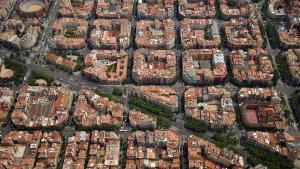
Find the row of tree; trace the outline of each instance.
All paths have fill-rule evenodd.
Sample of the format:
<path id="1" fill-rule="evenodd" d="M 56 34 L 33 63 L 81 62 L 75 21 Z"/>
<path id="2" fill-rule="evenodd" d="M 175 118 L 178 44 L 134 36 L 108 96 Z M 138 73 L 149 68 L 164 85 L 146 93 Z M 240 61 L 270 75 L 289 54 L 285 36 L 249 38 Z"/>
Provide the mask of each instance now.
<path id="1" fill-rule="evenodd" d="M 246 149 L 249 154 L 248 158 L 247 159 L 249 163 L 253 166 L 255 166 L 259 164 L 262 164 L 271 169 L 293 169 L 294 167 L 293 161 L 287 158 L 275 153 L 263 150 L 263 149 L 248 145 L 247 147 L 246 145 Z"/>
<path id="2" fill-rule="evenodd" d="M 176 119 L 173 113 L 168 110 L 167 109 L 150 102 L 144 99 L 141 99 L 134 96 L 131 96 L 129 100 L 130 107 L 131 109 L 135 109 L 142 112 L 143 113 L 154 116 L 157 118 L 157 127 L 163 129 L 167 129 L 171 127 L 171 121 L 176 121 Z"/>

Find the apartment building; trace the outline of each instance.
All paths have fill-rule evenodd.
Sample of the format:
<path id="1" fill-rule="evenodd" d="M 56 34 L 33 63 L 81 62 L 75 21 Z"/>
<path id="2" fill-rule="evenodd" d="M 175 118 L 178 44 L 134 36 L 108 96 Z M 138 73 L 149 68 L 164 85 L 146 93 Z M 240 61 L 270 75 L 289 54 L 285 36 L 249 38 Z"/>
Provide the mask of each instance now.
<path id="1" fill-rule="evenodd" d="M 161 20 L 166 19 L 170 19 L 174 18 L 175 14 L 174 8 L 175 8 L 174 4 L 174 0 L 139 0 L 137 5 L 137 17 L 140 19 L 153 19 L 151 20 L 157 19 Z"/>
<path id="2" fill-rule="evenodd" d="M 115 133 L 115 132 L 104 131 L 100 131 L 94 130 L 96 131 L 92 131 L 91 138 L 90 148 L 88 156 L 89 156 L 87 164 L 87 169 L 98 169 L 105 168 L 114 169 L 118 169 L 121 155 L 120 144 L 120 136 Z"/>
<path id="3" fill-rule="evenodd" d="M 70 55 L 66 56 L 65 58 L 56 53 L 52 52 L 54 53 L 48 53 L 48 57 L 47 55 L 46 60 L 47 60 L 51 63 L 65 67 L 71 70 L 74 70 L 77 64 L 76 62 L 78 58 L 78 56 Z"/>
<path id="4" fill-rule="evenodd" d="M 92 0 L 62 0 L 62 1 L 59 6 L 58 14 L 60 17 L 67 18 L 74 18 L 74 17 L 88 20 L 92 16 L 94 9 L 94 1 Z"/>
<path id="5" fill-rule="evenodd" d="M 179 135 L 173 131 L 169 130 L 155 130 L 154 132 L 146 131 L 147 132 L 139 131 L 133 132 L 128 135 L 128 145 L 126 155 L 126 169 L 152 168 L 167 168 L 180 169 L 180 153 L 181 155 L 180 149 L 181 139 Z"/>
<path id="6" fill-rule="evenodd" d="M 180 0 L 178 1 L 179 5 L 178 9 L 179 15 L 179 16 L 183 18 L 200 19 L 210 19 L 214 18 L 216 14 L 215 1 L 213 0 L 208 0 L 204 1 L 200 0 Z"/>
<path id="7" fill-rule="evenodd" d="M 131 19 L 133 12 L 134 1 L 130 0 L 121 0 L 123 1 L 117 0 L 99 0 L 97 1 L 96 12 L 96 18 L 111 19 L 120 19 L 122 18 L 127 19 Z"/>
<path id="8" fill-rule="evenodd" d="M 9 112 L 14 104 L 15 93 L 11 89 L 4 87 L 0 87 L 0 123 L 5 122 L 7 122 L 8 117 L 7 117 Z"/>
<path id="9" fill-rule="evenodd" d="M 123 105 L 119 103 L 116 103 L 112 101 L 105 97 L 102 97 L 98 95 L 92 91 L 85 89 L 79 90 L 79 94 L 75 103 L 75 108 L 73 114 L 73 119 L 76 125 L 83 128 L 93 128 L 98 127 L 107 128 L 112 127 L 119 126 L 122 124 L 123 120 L 123 114 L 125 110 Z"/>
<path id="10" fill-rule="evenodd" d="M 61 134 L 57 131 L 54 131 L 50 132 L 44 132 L 41 140 L 40 141 L 40 145 L 38 151 L 37 158 L 35 162 L 35 167 L 33 167 L 37 169 L 44 168 L 57 168 L 60 161 L 60 155 L 63 142 Z"/>
<path id="11" fill-rule="evenodd" d="M 67 122 L 69 116 L 69 112 L 72 104 L 73 94 L 67 87 L 59 86 L 31 86 L 25 85 L 19 90 L 19 94 L 13 111 L 11 117 L 12 122 L 17 126 L 23 126 L 31 128 L 44 127 L 59 127 L 63 126 L 65 122 Z"/>
<path id="12" fill-rule="evenodd" d="M 145 114 L 139 111 L 134 110 L 130 110 L 129 115 L 129 122 L 132 127 L 144 130 L 152 130 L 156 128 L 157 123 L 157 119 L 156 117 Z"/>
<path id="13" fill-rule="evenodd" d="M 255 49 L 248 49 L 247 51 L 239 50 L 233 50 L 230 55 L 230 60 L 233 77 L 234 81 L 238 84 L 250 84 L 263 85 L 272 84 L 272 81 L 274 77 L 275 71 L 271 60 L 269 55 L 266 50 L 259 48 Z"/>
<path id="14" fill-rule="evenodd" d="M 241 18 L 233 18 L 228 21 L 225 21 L 224 24 L 225 35 L 226 35 L 227 46 L 232 49 L 258 48 L 262 47 L 263 41 L 263 40 L 258 23 L 257 19 L 252 18 L 248 18 L 248 19 L 240 17 Z"/>
<path id="15" fill-rule="evenodd" d="M 135 43 L 136 47 L 141 48 L 162 49 L 171 49 L 175 47 L 175 35 L 176 37 L 175 28 L 175 23 L 173 20 L 169 19 L 165 20 L 161 20 L 155 19 L 154 21 L 150 20 L 141 20 L 137 21 L 136 26 L 136 34 Z"/>
<path id="16" fill-rule="evenodd" d="M 256 146 L 257 147 L 270 151 L 274 153 L 277 153 L 283 156 L 287 157 L 291 159 L 295 159 L 298 155 L 296 145 L 296 139 L 291 135 L 286 132 L 278 132 L 274 133 L 268 132 L 252 131 L 248 131 L 244 136 L 247 143 L 247 144 Z"/>
<path id="17" fill-rule="evenodd" d="M 236 122 L 236 114 L 234 108 L 233 102 L 231 98 L 230 93 L 221 87 L 216 87 L 212 87 L 190 88 L 184 94 L 184 104 L 185 112 L 186 116 L 194 119 L 203 121 L 207 124 L 208 128 L 215 130 L 223 130 L 229 128 L 235 128 Z"/>
<path id="18" fill-rule="evenodd" d="M 85 163 L 88 154 L 89 148 L 89 141 L 90 143 L 91 134 L 85 131 L 76 131 L 74 136 L 69 137 L 67 140 L 66 148 L 63 160 L 63 169 L 67 169 L 84 168 L 86 164 Z"/>
<path id="19" fill-rule="evenodd" d="M 220 7 L 222 14 L 224 18 L 229 18 L 246 17 L 250 17 L 255 11 L 255 6 L 252 2 L 247 0 L 236 1 L 235 0 L 236 4 L 230 4 L 229 1 L 231 0 L 221 0 L 220 3 Z"/>
<path id="20" fill-rule="evenodd" d="M 130 46 L 131 36 L 131 24 L 128 20 L 124 19 L 97 19 L 93 21 L 92 30 L 90 34 L 89 40 L 89 44 L 95 49 L 125 49 L 129 47 Z"/>
<path id="21" fill-rule="evenodd" d="M 191 169 L 198 168 L 219 169 L 224 168 L 222 167 L 229 168 L 244 168 L 245 165 L 243 157 L 226 148 L 221 148 L 210 142 L 199 137 L 193 136 L 192 134 L 187 140 L 187 152 L 188 168 Z"/>
<path id="22" fill-rule="evenodd" d="M 41 139 L 43 135 L 41 131 L 27 132 L 29 131 L 20 131 L 12 130 L 6 134 L 1 137 L 0 152 L 0 167 L 3 168 L 34 168 L 35 162 L 35 158 L 38 152 L 39 146 L 41 142 Z"/>
<path id="23" fill-rule="evenodd" d="M 299 48 L 300 46 L 300 32 L 299 30 L 300 26 L 298 23 L 293 25 L 292 26 L 290 29 L 278 29 L 278 35 L 281 42 L 281 45 L 286 48 Z M 299 21 L 300 23 L 300 18 Z"/>
<path id="24" fill-rule="evenodd" d="M 155 104 L 159 105 L 168 109 L 173 112 L 174 112 L 178 111 L 179 107 L 178 98 L 176 90 L 175 90 L 170 87 L 154 86 L 150 85 L 152 86 L 134 86 L 132 89 L 130 94 L 146 100 Z"/>
<path id="25" fill-rule="evenodd" d="M 0 20 L 5 20 L 3 19 L 7 18 L 10 13 L 10 11 L 11 11 L 14 4 L 14 1 L 12 0 L 4 0 L 0 2 Z"/>
<path id="26" fill-rule="evenodd" d="M 275 89 L 269 88 L 242 88 L 238 93 L 238 101 L 240 109 L 242 116 L 243 123 L 247 126 L 252 128 L 275 129 L 285 129 L 285 122 L 282 117 L 283 112 L 280 103 L 281 99 L 278 93 Z"/>
<path id="27" fill-rule="evenodd" d="M 223 82 L 226 78 L 228 73 L 227 72 L 225 58 L 223 52 L 218 49 L 215 48 L 211 49 L 195 49 L 185 50 L 182 54 L 182 78 L 186 83 L 195 85 L 197 84 L 201 85 L 208 84 L 219 84 Z"/>
<path id="28" fill-rule="evenodd" d="M 176 65 L 176 57 L 174 52 L 170 50 L 154 50 L 142 48 L 135 51 L 134 55 L 132 73 L 132 77 L 134 81 L 138 84 L 169 84 L 175 81 L 176 81 L 177 76 Z"/>
<path id="29" fill-rule="evenodd" d="M 289 71 L 291 75 L 292 82 L 297 85 L 300 85 L 300 49 L 289 49 L 285 54 L 285 55 L 287 62 Z"/>
<path id="30" fill-rule="evenodd" d="M 86 44 L 85 40 L 86 40 L 87 33 L 88 29 L 88 21 L 84 20 L 85 19 L 71 18 L 60 18 L 54 22 L 52 30 L 53 37 L 51 38 L 52 46 L 58 49 L 71 50 L 78 50 L 84 48 Z"/>
<path id="31" fill-rule="evenodd" d="M 96 81 L 102 84 L 110 84 L 112 85 L 121 84 L 123 80 L 125 80 L 127 76 L 128 54 L 125 50 L 92 50 L 91 52 L 87 54 L 84 61 L 84 65 L 85 67 L 83 71 L 83 75 L 88 78 L 94 81 Z"/>
<path id="32" fill-rule="evenodd" d="M 219 47 L 221 43 L 221 40 L 220 36 L 218 23 L 215 20 L 211 19 L 191 19 L 187 18 L 185 19 L 180 21 L 180 26 L 181 44 L 184 49 L 203 48 L 212 48 Z"/>
<path id="33" fill-rule="evenodd" d="M 9 19 L 5 21 L 3 21 L 3 29 L 1 33 L 0 31 L 0 44 L 9 48 L 11 48 L 19 50 L 24 50 L 32 48 L 36 43 L 38 39 L 39 33 L 40 35 L 40 30 L 39 26 L 34 25 L 26 24 L 21 20 L 17 19 Z M 20 33 L 18 35 L 16 30 L 19 30 Z"/>

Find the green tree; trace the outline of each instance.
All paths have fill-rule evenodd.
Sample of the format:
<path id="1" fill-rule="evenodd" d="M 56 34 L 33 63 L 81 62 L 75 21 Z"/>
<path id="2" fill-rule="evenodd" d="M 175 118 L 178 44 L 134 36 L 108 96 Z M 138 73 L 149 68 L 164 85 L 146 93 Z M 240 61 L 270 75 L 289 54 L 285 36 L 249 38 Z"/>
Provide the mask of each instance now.
<path id="1" fill-rule="evenodd" d="M 113 87 L 112 95 L 113 93 L 113 95 L 121 97 L 124 93 L 122 89 L 118 87 Z"/>
<path id="2" fill-rule="evenodd" d="M 171 125 L 170 121 L 166 120 L 162 119 L 164 118 L 158 117 L 157 118 L 157 127 L 161 129 L 168 129 L 172 126 Z"/>
<path id="3" fill-rule="evenodd" d="M 74 30 L 66 30 L 65 32 L 65 36 L 69 38 L 75 38 L 76 36 L 76 31 Z"/>
<path id="4" fill-rule="evenodd" d="M 205 133 L 207 131 L 207 127 L 205 123 L 205 122 L 193 119 L 188 119 L 185 123 L 184 125 L 185 127 L 186 128 L 193 131 L 193 132 L 200 133 Z"/>
<path id="5" fill-rule="evenodd" d="M 54 78 L 53 77 L 46 74 L 41 71 L 37 70 L 33 70 L 30 75 L 28 79 L 28 83 L 29 85 L 33 85 L 37 84 L 35 83 L 37 79 L 44 79 L 47 83 L 49 86 L 54 80 Z"/>
<path id="6" fill-rule="evenodd" d="M 263 149 L 248 145 L 247 147 L 246 145 L 246 149 L 249 154 L 247 161 L 253 166 L 255 166 L 259 164 L 262 164 L 272 169 L 290 169 L 294 168 L 294 166 L 293 161 L 276 153 L 270 152 Z"/>
<path id="7" fill-rule="evenodd" d="M 228 6 L 235 7 L 237 6 L 237 1 L 235 0 L 228 0 L 227 3 Z"/>
<path id="8" fill-rule="evenodd" d="M 280 46 L 280 40 L 278 36 L 277 30 L 275 26 L 271 21 L 267 21 L 266 24 L 266 29 L 270 42 L 270 44 L 273 49 L 281 47 Z"/>
<path id="9" fill-rule="evenodd" d="M 298 91 L 292 95 L 291 100 L 291 105 L 293 110 L 294 116 L 297 122 L 299 122 L 300 118 L 300 91 Z"/>
<path id="10" fill-rule="evenodd" d="M 227 134 L 220 133 L 216 133 L 212 138 L 214 140 L 221 143 L 224 146 L 222 147 L 234 146 L 239 142 L 239 138 L 235 136 L 235 135 L 231 133 Z"/>
<path id="11" fill-rule="evenodd" d="M 21 84 L 22 84 L 24 76 L 25 76 L 26 71 L 26 67 L 18 62 L 12 59 L 8 58 L 4 58 L 4 64 L 7 69 L 9 69 L 13 70 L 14 74 L 14 76 L 10 78 L 1 78 L 0 81 L 0 86 L 11 86 L 13 84 L 17 86 Z"/>
<path id="12" fill-rule="evenodd" d="M 292 76 L 288 68 L 287 58 L 286 57 L 284 52 L 279 52 L 275 59 L 277 65 L 278 71 L 279 71 L 281 76 L 280 76 L 282 81 L 286 82 L 290 81 Z"/>
<path id="13" fill-rule="evenodd" d="M 161 116 L 168 119 L 172 121 L 176 121 L 176 119 L 174 115 L 175 113 L 170 112 L 169 110 L 165 108 L 153 103 L 141 98 L 135 97 L 137 96 L 133 96 L 129 98 L 129 103 L 131 107 L 144 113 L 154 115 Z"/>

